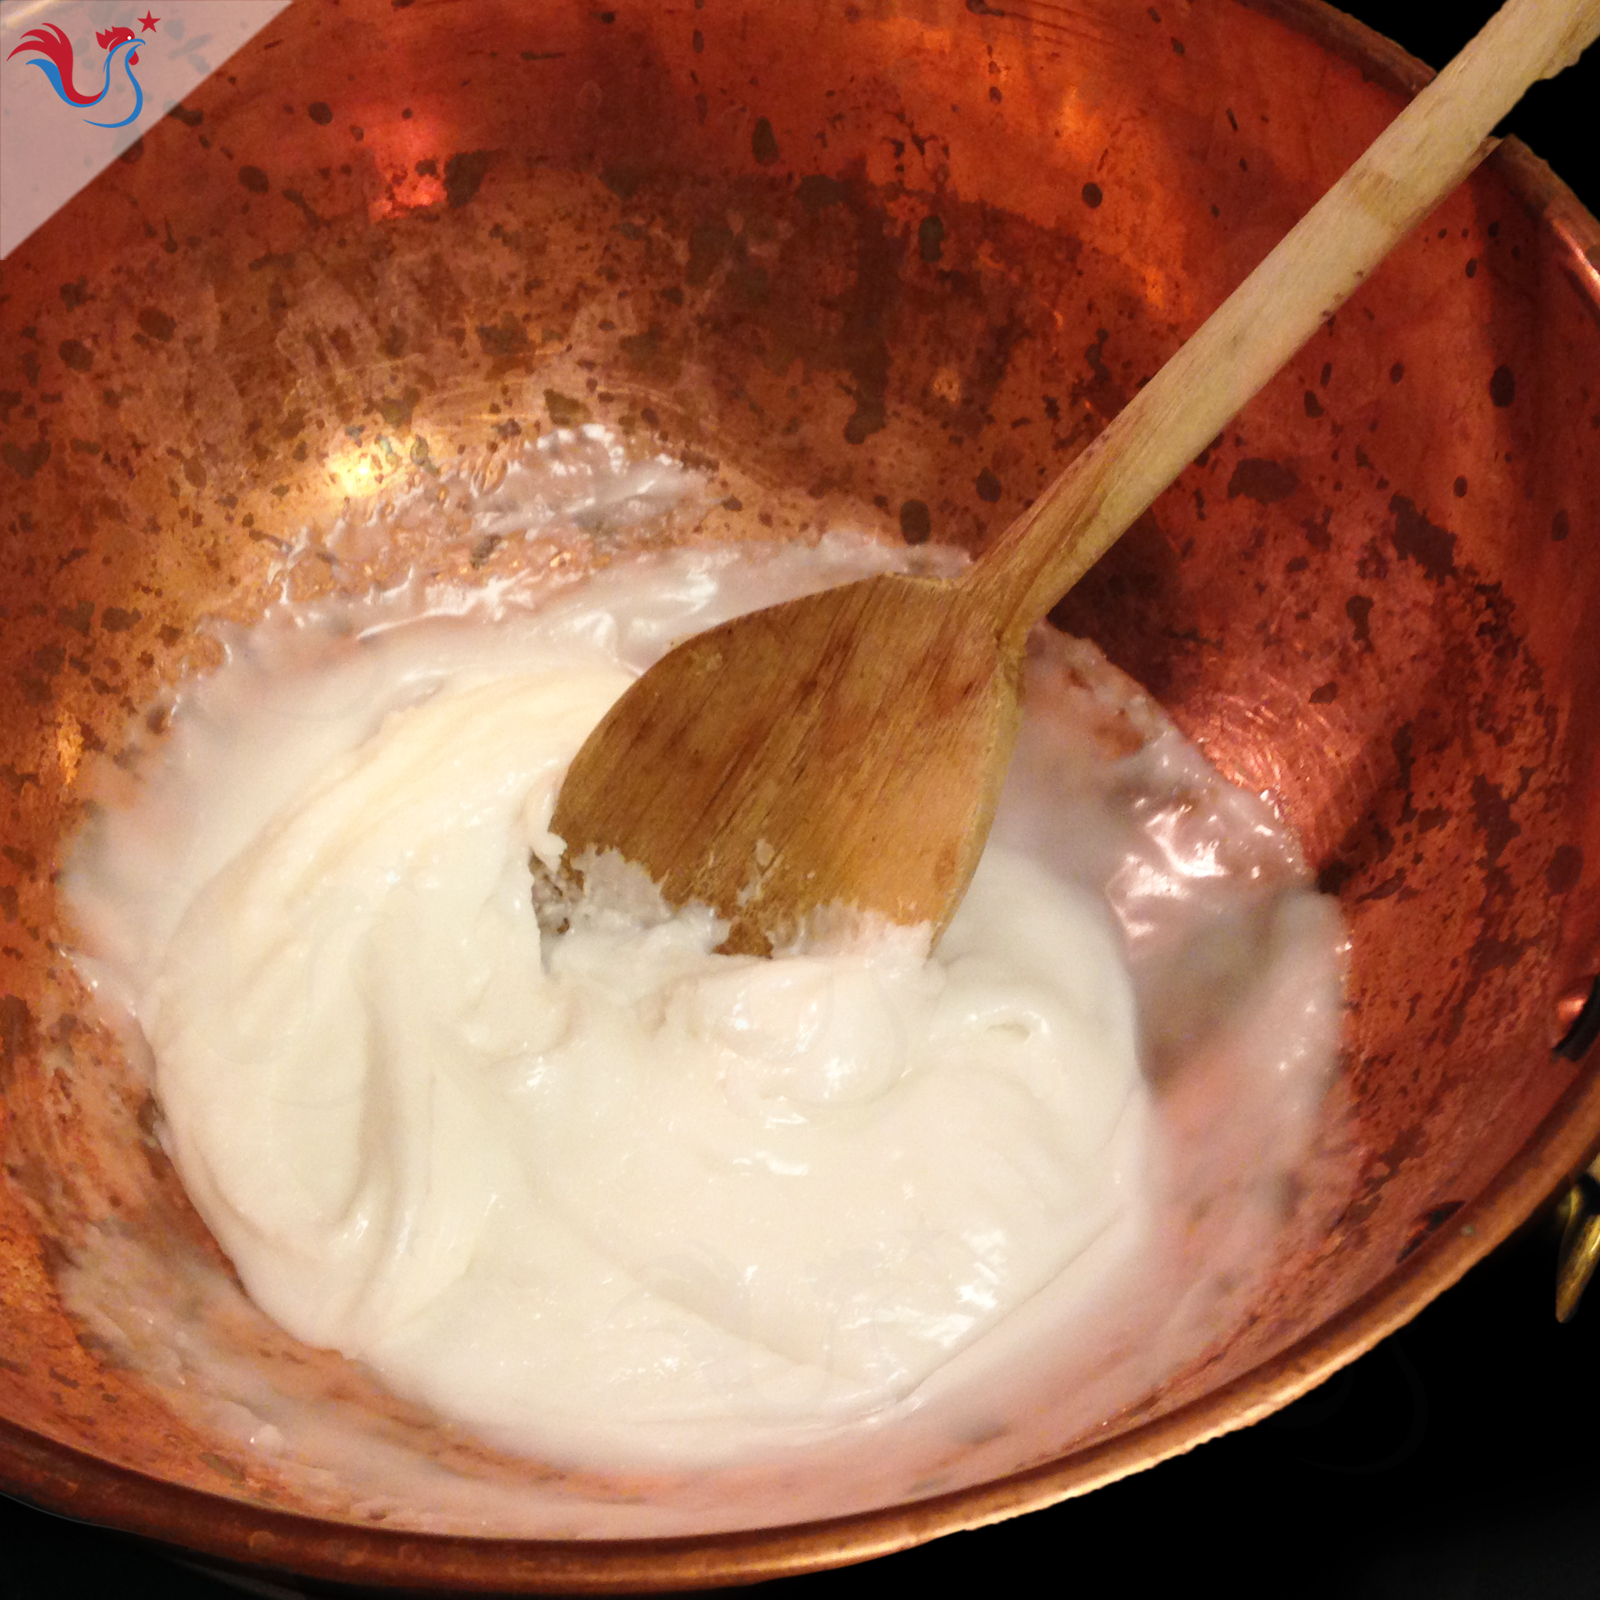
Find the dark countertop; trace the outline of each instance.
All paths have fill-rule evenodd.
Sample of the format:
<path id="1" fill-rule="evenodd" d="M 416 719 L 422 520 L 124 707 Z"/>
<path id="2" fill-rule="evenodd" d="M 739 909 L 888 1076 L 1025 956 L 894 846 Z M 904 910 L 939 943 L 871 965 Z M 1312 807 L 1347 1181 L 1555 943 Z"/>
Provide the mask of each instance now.
<path id="1" fill-rule="evenodd" d="M 1495 1253 L 1407 1327 L 1313 1393 L 1268 1421 L 1075 1502 L 856 1568 L 766 1585 L 775 1600 L 866 1594 L 886 1587 L 989 1586 L 1008 1594 L 1035 1584 L 1068 1591 L 1083 1583 L 1143 1596 L 1215 1586 L 1229 1596 L 1269 1594 L 1320 1600 L 1592 1600 L 1600 1596 L 1600 1292 L 1564 1327 L 1553 1316 L 1555 1238 L 1535 1225 Z M 227 1600 L 242 1591 L 121 1536 L 57 1519 L 0 1497 L 0 1600 Z M 1593 125 L 1600 101 L 1600 45 L 1579 68 L 1533 90 L 1507 124 L 1600 212 L 1600 143 Z M 1448 58 L 1494 8 L 1483 0 L 1448 7 L 1352 0 L 1346 7 L 1436 66 Z M 282 1580 L 255 1593 L 324 1596 L 354 1592 Z"/>

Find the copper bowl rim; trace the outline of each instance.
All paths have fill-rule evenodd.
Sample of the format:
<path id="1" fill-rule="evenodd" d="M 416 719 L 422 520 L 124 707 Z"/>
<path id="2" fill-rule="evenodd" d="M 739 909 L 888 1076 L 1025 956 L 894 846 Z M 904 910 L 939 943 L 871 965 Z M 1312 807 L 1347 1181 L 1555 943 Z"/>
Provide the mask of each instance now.
<path id="1" fill-rule="evenodd" d="M 319 1579 L 443 1592 L 643 1592 L 743 1584 L 817 1571 L 893 1553 L 942 1535 L 983 1526 L 1081 1495 L 1260 1420 L 1312 1389 L 1403 1325 L 1507 1238 L 1600 1148 L 1600 1072 L 1572 1084 L 1521 1151 L 1478 1196 L 1389 1276 L 1311 1334 L 1211 1394 L 1065 1458 L 1002 1479 L 915 1502 L 807 1524 L 667 1539 L 606 1541 L 546 1541 L 405 1533 L 282 1513 L 174 1484 L 101 1460 L 0 1419 L 0 1490 L 49 1511 L 248 1567 L 271 1567 Z M 1600 224 L 1541 159 L 1512 137 L 1491 158 L 1510 190 L 1547 226 L 1573 286 L 1600 312 Z M 1320 0 L 1239 0 L 1312 38 L 1377 82 L 1412 95 L 1435 74 L 1392 42 Z"/>

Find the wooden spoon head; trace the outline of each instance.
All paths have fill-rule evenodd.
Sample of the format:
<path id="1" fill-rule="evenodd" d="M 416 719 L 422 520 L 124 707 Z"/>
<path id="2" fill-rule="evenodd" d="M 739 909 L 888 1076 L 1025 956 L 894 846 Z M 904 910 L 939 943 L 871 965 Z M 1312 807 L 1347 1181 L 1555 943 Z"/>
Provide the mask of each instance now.
<path id="1" fill-rule="evenodd" d="M 680 644 L 632 685 L 582 747 L 564 782 L 552 822 L 572 861 L 589 851 L 615 850 L 649 872 L 670 904 L 706 903 L 731 924 L 723 950 L 764 954 L 791 941 L 818 907 L 847 906 L 941 933 L 965 891 L 986 839 L 1019 722 L 1020 647 L 1003 642 L 961 582 L 884 575 L 737 618 Z"/>

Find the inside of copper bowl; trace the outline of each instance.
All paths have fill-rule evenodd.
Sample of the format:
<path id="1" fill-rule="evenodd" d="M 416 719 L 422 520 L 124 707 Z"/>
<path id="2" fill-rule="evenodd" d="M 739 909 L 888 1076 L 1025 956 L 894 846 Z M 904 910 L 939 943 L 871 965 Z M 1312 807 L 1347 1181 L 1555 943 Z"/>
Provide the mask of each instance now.
<path id="1" fill-rule="evenodd" d="M 591 1479 L 501 1457 L 387 1399 L 359 1369 L 279 1334 L 241 1297 L 159 1153 L 140 1073 L 96 1020 L 66 958 L 52 878 L 84 803 L 81 774 L 161 732 L 129 719 L 211 658 L 205 619 L 250 620 L 278 593 L 361 587 L 374 572 L 328 559 L 320 537 L 350 503 L 464 466 L 489 472 L 542 434 L 592 420 L 703 470 L 715 490 L 694 538 L 807 535 L 836 525 L 978 550 L 1105 421 L 1385 122 L 1420 69 L 1357 28 L 1308 5 L 1226 6 L 1169 16 L 1104 0 L 1065 13 L 923 0 L 857 6 L 459 5 L 361 2 L 292 7 L 1 268 L 0 484 L 4 484 L 0 1013 L 0 1487 L 226 1555 L 377 1578 L 543 1583 L 532 1546 L 442 1538 L 403 1547 L 388 1529 L 560 1540 L 695 1536 L 844 1516 L 846 1523 L 632 1557 L 585 1546 L 593 1582 L 774 1571 L 888 1547 L 1093 1485 L 1279 1405 L 1412 1312 L 1515 1224 L 1582 1154 L 1600 1123 L 1591 1075 L 1553 1051 L 1560 1003 L 1595 971 L 1590 770 L 1599 659 L 1582 638 L 1600 580 L 1589 537 L 1599 475 L 1600 231 L 1535 161 L 1509 150 L 1454 195 L 1058 610 L 1150 688 L 1226 774 L 1275 797 L 1353 933 L 1345 1050 L 1314 1144 L 1250 1276 L 1221 1283 L 1136 1394 L 1036 1393 L 1007 1424 L 823 1495 L 769 1465 L 719 1480 Z M 441 545 L 380 551 L 376 564 L 491 573 L 505 552 Z M 156 1351 L 123 1312 L 151 1293 L 183 1308 L 191 1332 Z M 309 1422 L 293 1451 L 261 1430 L 284 1405 Z"/>

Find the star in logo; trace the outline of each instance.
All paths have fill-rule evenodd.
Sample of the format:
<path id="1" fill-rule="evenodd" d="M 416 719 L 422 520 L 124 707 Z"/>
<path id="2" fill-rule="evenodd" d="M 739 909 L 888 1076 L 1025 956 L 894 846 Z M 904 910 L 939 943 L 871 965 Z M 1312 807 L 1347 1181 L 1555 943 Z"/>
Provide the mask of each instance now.
<path id="1" fill-rule="evenodd" d="M 147 10 L 146 14 L 142 17 L 135 19 L 141 22 L 141 31 L 154 31 L 157 24 L 161 18 L 151 15 Z"/>

